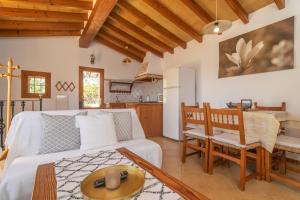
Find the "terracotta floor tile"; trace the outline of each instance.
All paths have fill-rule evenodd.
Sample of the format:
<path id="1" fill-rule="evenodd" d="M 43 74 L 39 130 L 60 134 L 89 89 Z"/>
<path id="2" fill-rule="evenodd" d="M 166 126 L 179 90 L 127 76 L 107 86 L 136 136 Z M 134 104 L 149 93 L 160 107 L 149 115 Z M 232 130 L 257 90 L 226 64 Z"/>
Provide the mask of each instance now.
<path id="1" fill-rule="evenodd" d="M 196 155 L 187 158 L 186 163 L 182 164 L 181 161 L 181 150 L 180 143 L 166 138 L 159 137 L 151 139 L 161 145 L 163 152 L 163 163 L 162 170 L 179 179 L 186 184 L 213 200 L 255 200 L 300 200 L 300 190 L 274 181 L 270 183 L 253 179 L 246 183 L 246 191 L 243 192 L 238 189 L 239 171 L 239 166 L 232 164 L 230 168 L 222 165 L 215 168 L 213 176 L 205 173 L 204 173 L 201 165 L 202 161 L 200 157 Z"/>

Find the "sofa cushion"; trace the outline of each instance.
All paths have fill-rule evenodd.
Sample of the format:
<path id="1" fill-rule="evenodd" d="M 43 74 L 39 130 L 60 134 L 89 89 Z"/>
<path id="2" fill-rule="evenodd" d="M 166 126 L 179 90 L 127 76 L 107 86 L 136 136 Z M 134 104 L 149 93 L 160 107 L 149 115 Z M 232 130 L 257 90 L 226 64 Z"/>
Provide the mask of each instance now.
<path id="1" fill-rule="evenodd" d="M 81 150 L 85 150 L 99 148 L 110 145 L 113 145 L 117 143 L 117 140 L 113 116 L 111 113 L 106 113 L 108 114 L 104 114 L 92 116 L 78 116 L 77 115 L 76 120 L 80 128 L 80 132 L 81 144 L 80 148 Z"/>
<path id="2" fill-rule="evenodd" d="M 41 113 L 42 119 L 42 129 L 41 141 L 39 150 L 39 154 L 42 154 L 58 152 L 76 149 L 80 149 L 80 134 L 79 129 L 75 127 L 75 116 L 80 115 L 87 115 L 87 112 L 83 112 L 73 116 L 61 115 L 50 115 Z"/>
<path id="3" fill-rule="evenodd" d="M 100 111 L 99 114 L 103 114 L 108 112 L 113 114 L 113 116 L 115 127 L 117 137 L 118 141 L 126 141 L 131 140 L 133 139 L 133 135 L 132 122 L 131 112 L 114 112 L 104 111 Z"/>
<path id="4" fill-rule="evenodd" d="M 42 164 L 51 163 L 63 158 L 70 158 L 75 156 L 79 156 L 83 154 L 88 154 L 96 152 L 100 150 L 104 150 L 117 149 L 123 147 L 128 149 L 142 158 L 153 164 L 158 167 L 161 167 L 162 159 L 162 151 L 160 145 L 150 140 L 144 139 L 136 139 L 134 140 L 121 142 L 111 146 L 104 147 L 99 149 L 91 150 L 74 150 L 54 153 L 43 155 L 38 155 L 24 156 L 16 158 L 13 162 L 7 169 L 5 173 L 3 178 L 0 183 L 0 199 L 6 200 L 11 199 L 31 199 L 34 183 L 37 167 Z"/>

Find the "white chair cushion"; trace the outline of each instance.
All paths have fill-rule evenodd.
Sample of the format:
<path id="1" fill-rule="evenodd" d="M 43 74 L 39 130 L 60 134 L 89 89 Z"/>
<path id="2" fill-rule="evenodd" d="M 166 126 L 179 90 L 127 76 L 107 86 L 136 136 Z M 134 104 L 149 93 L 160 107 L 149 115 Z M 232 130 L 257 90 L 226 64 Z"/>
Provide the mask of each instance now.
<path id="1" fill-rule="evenodd" d="M 194 126 L 196 127 L 189 130 L 183 131 L 183 133 L 191 137 L 202 138 L 208 138 L 207 134 L 206 136 L 205 134 L 205 130 L 203 126 Z"/>
<path id="2" fill-rule="evenodd" d="M 276 144 L 279 145 L 284 146 L 292 148 L 296 148 L 300 149 L 300 138 L 294 137 L 284 135 L 280 135 L 277 137 Z"/>
<path id="3" fill-rule="evenodd" d="M 232 145 L 239 147 L 245 147 L 252 144 L 257 143 L 261 140 L 260 139 L 255 137 L 246 137 L 246 145 L 244 145 L 240 144 L 240 138 L 239 134 L 230 133 L 226 132 L 223 133 L 214 135 L 215 136 L 211 136 L 211 139 L 224 143 Z"/>

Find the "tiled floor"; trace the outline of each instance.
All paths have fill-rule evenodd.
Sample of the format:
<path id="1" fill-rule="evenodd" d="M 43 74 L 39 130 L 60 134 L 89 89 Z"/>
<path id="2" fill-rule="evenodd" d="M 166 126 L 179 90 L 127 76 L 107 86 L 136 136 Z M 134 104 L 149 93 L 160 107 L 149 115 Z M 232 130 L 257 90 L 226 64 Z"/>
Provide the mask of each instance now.
<path id="1" fill-rule="evenodd" d="M 243 192 L 239 190 L 237 186 L 239 178 L 239 168 L 235 165 L 232 164 L 230 168 L 223 166 L 219 166 L 214 169 L 214 174 L 210 175 L 203 172 L 201 164 L 201 159 L 196 155 L 189 157 L 184 165 L 182 164 L 180 158 L 181 153 L 180 148 L 180 143 L 167 139 L 159 137 L 151 139 L 161 145 L 163 152 L 163 170 L 173 176 L 179 179 L 196 190 L 213 200 L 220 200 L 218 199 L 227 200 L 300 200 L 300 190 L 296 188 L 293 188 L 283 184 L 276 182 L 269 183 L 264 181 L 258 181 L 254 179 L 251 180 L 246 183 L 246 190 Z"/>

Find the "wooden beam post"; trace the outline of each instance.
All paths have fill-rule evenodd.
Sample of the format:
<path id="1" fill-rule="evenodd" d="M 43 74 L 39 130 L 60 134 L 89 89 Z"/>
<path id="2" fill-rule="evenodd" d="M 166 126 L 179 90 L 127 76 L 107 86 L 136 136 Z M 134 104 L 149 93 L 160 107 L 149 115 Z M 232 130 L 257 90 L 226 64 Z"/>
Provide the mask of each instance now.
<path id="1" fill-rule="evenodd" d="M 0 10 L 0 17 L 8 17 L 29 18 L 41 19 L 45 20 L 58 19 L 67 21 L 84 21 L 88 19 L 88 14 L 86 13 L 77 13 L 65 12 L 49 11 L 39 10 L 29 9 L 9 8 L 1 7 Z"/>
<path id="2" fill-rule="evenodd" d="M 140 56 L 140 57 L 144 57 L 146 53 L 146 52 L 139 49 L 138 49 L 130 44 L 126 42 L 105 31 L 102 31 L 99 35 L 103 38 L 114 43 L 116 43 L 123 47 L 127 47 L 128 48 L 127 50 L 131 52 Z"/>
<path id="3" fill-rule="evenodd" d="M 247 11 L 246 11 L 238 1 L 239 0 L 225 0 L 229 6 L 237 16 L 241 19 L 244 24 L 245 24 L 249 23 L 249 19 Z"/>
<path id="4" fill-rule="evenodd" d="M 193 0 L 181 0 L 181 2 L 185 4 L 188 8 L 202 20 L 206 23 L 209 23 L 215 20 L 202 8 L 202 7 Z"/>
<path id="5" fill-rule="evenodd" d="M 121 47 L 113 43 L 102 37 L 97 35 L 95 38 L 96 41 L 99 42 L 104 45 L 115 50 L 115 51 L 119 51 L 118 52 L 134 59 L 139 62 L 142 62 L 143 61 L 143 57 L 141 57 L 133 53 L 128 51 L 123 47 Z"/>
<path id="6" fill-rule="evenodd" d="M 112 31 L 118 34 L 119 34 L 125 38 L 133 42 L 139 46 L 149 51 L 162 58 L 163 57 L 163 53 L 149 45 L 134 37 L 122 30 L 118 28 L 110 23 L 106 23 L 105 26 L 105 28 L 107 28 Z"/>
<path id="7" fill-rule="evenodd" d="M 166 7 L 157 1 L 151 0 L 142 0 L 151 7 L 158 12 L 167 19 L 179 28 L 188 34 L 193 38 L 197 40 L 198 42 L 202 42 L 202 35 L 195 30 L 190 26 L 187 24 L 180 18 L 172 12 Z"/>
<path id="8" fill-rule="evenodd" d="M 279 10 L 286 8 L 285 7 L 285 0 L 274 0 L 275 3 Z"/>
<path id="9" fill-rule="evenodd" d="M 155 44 L 163 49 L 172 53 L 174 52 L 174 49 L 168 45 L 156 38 L 147 32 L 138 27 L 119 15 L 115 13 L 111 13 L 110 16 L 112 19 L 125 26 L 136 33 L 137 34 L 141 36 L 152 43 Z"/>
<path id="10" fill-rule="evenodd" d="M 1 21 L 0 25 L 0 29 L 13 30 L 37 30 L 60 31 L 58 30 L 65 31 L 77 31 L 82 29 L 84 25 L 83 23 L 63 22 L 49 22 L 23 21 L 12 21 L 8 20 L 6 21 Z"/>
<path id="11" fill-rule="evenodd" d="M 80 36 L 81 34 L 80 30 L 76 31 L 50 31 L 28 30 L 0 30 L 0 37 L 36 37 L 55 36 Z"/>
<path id="12" fill-rule="evenodd" d="M 22 3 L 31 4 L 35 6 L 38 4 L 44 4 L 52 6 L 63 6 L 68 7 L 85 10 L 91 10 L 93 7 L 93 2 L 91 1 L 83 1 L 65 0 L 12 0 L 14 1 Z"/>
<path id="13" fill-rule="evenodd" d="M 135 16 L 140 19 L 149 26 L 156 31 L 162 35 L 166 38 L 176 43 L 185 49 L 186 47 L 186 42 L 174 34 L 169 31 L 158 23 L 153 20 L 149 17 L 125 1 L 124 0 L 120 0 L 118 6 L 128 11 Z"/>
<path id="14" fill-rule="evenodd" d="M 85 27 L 79 40 L 79 46 L 83 48 L 87 48 L 96 36 L 99 31 L 109 15 L 116 4 L 117 4 L 118 0 L 104 0 L 106 1 L 101 0 L 97 0 L 87 23 Z"/>

